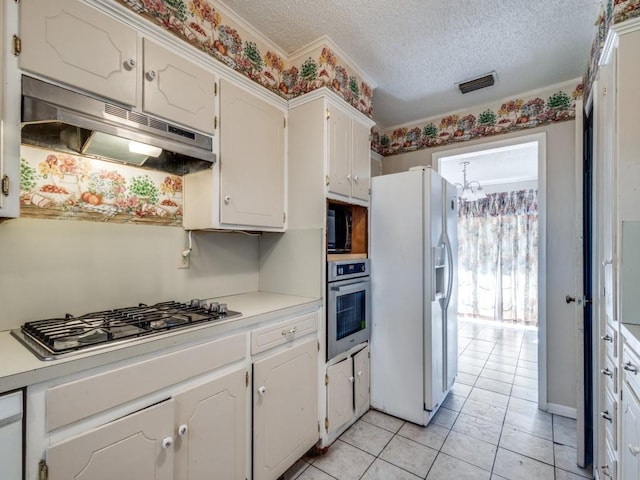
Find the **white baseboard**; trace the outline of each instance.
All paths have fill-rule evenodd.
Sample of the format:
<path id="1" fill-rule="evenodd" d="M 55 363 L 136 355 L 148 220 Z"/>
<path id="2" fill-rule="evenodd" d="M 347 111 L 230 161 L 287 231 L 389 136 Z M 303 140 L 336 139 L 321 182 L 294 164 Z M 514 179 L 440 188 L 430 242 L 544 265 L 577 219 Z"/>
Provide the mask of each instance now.
<path id="1" fill-rule="evenodd" d="M 577 419 L 577 412 L 576 408 L 569 407 L 561 405 L 551 403 L 547 403 L 546 412 L 570 418 Z"/>

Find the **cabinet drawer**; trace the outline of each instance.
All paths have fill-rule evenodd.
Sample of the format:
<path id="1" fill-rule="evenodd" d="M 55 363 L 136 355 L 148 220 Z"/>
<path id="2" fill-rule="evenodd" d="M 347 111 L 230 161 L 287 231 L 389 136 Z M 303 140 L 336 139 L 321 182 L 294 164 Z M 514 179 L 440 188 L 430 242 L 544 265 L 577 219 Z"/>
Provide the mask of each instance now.
<path id="1" fill-rule="evenodd" d="M 178 383 L 240 360 L 246 358 L 246 336 L 242 334 L 217 340 L 116 369 L 49 388 L 46 393 L 47 431 L 51 431 L 64 426 Z"/>
<path id="2" fill-rule="evenodd" d="M 606 388 L 615 394 L 617 394 L 618 390 L 618 370 L 609 356 L 605 356 L 603 368 L 601 369 L 602 381 Z"/>
<path id="3" fill-rule="evenodd" d="M 629 345 L 625 343 L 623 347 L 623 353 L 622 357 L 624 373 L 624 378 L 636 395 L 636 396 L 640 397 L 640 358 L 636 352 L 631 349 Z"/>
<path id="4" fill-rule="evenodd" d="M 610 390 L 605 389 L 604 404 L 600 413 L 601 419 L 601 424 L 606 434 L 606 438 L 611 444 L 614 450 L 617 450 L 617 408 L 618 404 L 616 398 Z"/>
<path id="5" fill-rule="evenodd" d="M 617 346 L 618 334 L 617 330 L 612 327 L 608 322 L 605 328 L 605 334 L 600 337 L 605 347 L 605 351 L 610 358 L 614 360 L 618 357 Z"/>
<path id="6" fill-rule="evenodd" d="M 318 327 L 318 312 L 310 314 L 281 322 L 276 325 L 272 325 L 254 330 L 251 336 L 251 353 L 254 355 L 286 343 L 291 342 L 296 339 L 317 331 Z"/>

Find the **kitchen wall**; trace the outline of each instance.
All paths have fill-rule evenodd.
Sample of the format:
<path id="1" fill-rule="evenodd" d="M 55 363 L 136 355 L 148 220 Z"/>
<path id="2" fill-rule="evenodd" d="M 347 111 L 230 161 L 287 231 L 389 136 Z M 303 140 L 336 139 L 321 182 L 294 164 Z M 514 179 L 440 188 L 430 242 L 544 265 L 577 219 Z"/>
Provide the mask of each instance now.
<path id="1" fill-rule="evenodd" d="M 98 310 L 174 299 L 184 301 L 191 299 L 258 291 L 259 277 L 259 238 L 236 233 L 194 232 L 190 269 L 177 269 L 179 255 L 187 244 L 187 235 L 181 227 L 156 226 L 21 218 L 0 223 L 0 331 L 17 327 L 23 322 L 67 314 L 80 314 Z"/>
<path id="2" fill-rule="evenodd" d="M 520 134 L 509 134 L 482 140 L 465 142 L 465 146 L 480 145 L 494 141 L 542 132 L 546 132 L 547 160 L 546 185 L 547 195 L 546 254 L 547 338 L 547 385 L 548 403 L 576 409 L 576 328 L 574 318 L 575 306 L 565 304 L 564 296 L 569 293 L 573 295 L 575 287 L 574 270 L 566 266 L 576 260 L 577 239 L 574 233 L 576 217 L 575 135 L 576 121 L 566 121 L 524 131 Z M 410 167 L 418 165 L 431 165 L 431 154 L 460 147 L 460 144 L 447 147 L 438 147 L 385 157 L 383 161 L 383 175 L 406 170 Z"/>

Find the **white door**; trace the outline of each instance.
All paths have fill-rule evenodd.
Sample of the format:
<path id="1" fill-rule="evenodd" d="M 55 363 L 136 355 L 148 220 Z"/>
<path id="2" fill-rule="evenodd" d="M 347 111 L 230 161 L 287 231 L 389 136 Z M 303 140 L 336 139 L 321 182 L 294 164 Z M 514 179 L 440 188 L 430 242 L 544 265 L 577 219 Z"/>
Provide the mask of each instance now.
<path id="1" fill-rule="evenodd" d="M 245 379 L 246 369 L 241 369 L 175 396 L 177 433 L 175 445 L 175 473 L 178 480 L 203 480 L 210 477 L 213 471 L 216 478 L 232 480 L 242 480 L 246 479 L 247 411 L 247 387 Z"/>
<path id="2" fill-rule="evenodd" d="M 328 190 L 333 193 L 339 194 L 347 197 L 351 195 L 351 167 L 352 145 L 353 136 L 352 135 L 351 119 L 347 114 L 337 107 L 329 107 L 328 129 L 329 143 L 328 149 L 329 153 L 329 183 Z"/>
<path id="3" fill-rule="evenodd" d="M 29 0 L 20 3 L 20 33 L 22 41 L 22 49 L 19 59 L 21 69 L 42 75 L 130 106 L 136 105 L 137 65 L 137 34 L 135 30 L 82 2 L 75 0 Z"/>
<path id="4" fill-rule="evenodd" d="M 351 358 L 347 358 L 342 361 L 327 368 L 327 419 L 325 427 L 328 434 L 333 433 L 353 417 L 354 389 L 354 377 L 353 364 Z"/>
<path id="5" fill-rule="evenodd" d="M 220 211 L 220 222 L 226 224 L 230 224 L 280 228 L 284 226 L 285 219 L 284 180 L 285 176 L 284 167 L 285 152 L 284 148 L 284 115 L 282 111 L 229 82 L 221 80 L 220 121 L 220 190 L 221 194 Z"/>
<path id="6" fill-rule="evenodd" d="M 124 479 L 147 480 L 172 480 L 174 476 L 174 451 L 167 439 L 173 440 L 174 404 L 172 400 L 168 400 L 52 446 L 47 450 L 47 461 L 49 473 L 48 480 L 105 480 Z"/>
<path id="7" fill-rule="evenodd" d="M 359 416 L 363 414 L 369 409 L 370 399 L 370 367 L 369 348 L 368 346 L 358 352 L 353 357 L 353 369 L 355 382 L 354 387 L 354 398 L 356 411 L 356 415 Z"/>
<path id="8" fill-rule="evenodd" d="M 352 147 L 351 178 L 351 193 L 352 197 L 366 201 L 369 201 L 369 194 L 371 171 L 371 154 L 370 131 L 368 127 L 354 120 L 353 119 L 352 124 L 353 143 Z"/>
<path id="9" fill-rule="evenodd" d="M 143 42 L 144 59 L 143 76 L 143 110 L 151 114 L 210 134 L 214 133 L 215 107 L 215 86 L 216 78 L 212 73 L 177 55 L 145 38 Z"/>
<path id="10" fill-rule="evenodd" d="M 318 423 L 318 355 L 317 340 L 313 339 L 256 362 L 253 367 L 253 480 L 275 480 L 296 461 L 319 439 Z"/>

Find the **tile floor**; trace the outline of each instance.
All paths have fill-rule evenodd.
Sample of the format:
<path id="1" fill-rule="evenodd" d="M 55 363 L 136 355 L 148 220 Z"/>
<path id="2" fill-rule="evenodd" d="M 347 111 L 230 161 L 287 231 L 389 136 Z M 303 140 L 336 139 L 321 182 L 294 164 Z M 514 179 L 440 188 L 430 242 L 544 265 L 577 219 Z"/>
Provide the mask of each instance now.
<path id="1" fill-rule="evenodd" d="M 301 458 L 284 476 L 284 480 L 452 480 L 581 480 L 592 477 L 591 471 L 576 467 L 575 420 L 537 410 L 537 331 L 469 322 L 461 322 L 459 328 L 459 373 L 456 384 L 437 414 L 427 427 L 421 427 L 374 410 L 368 412 L 333 444 L 323 456 Z"/>

